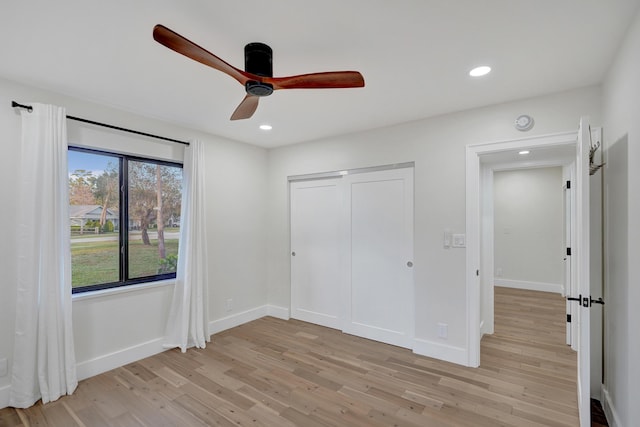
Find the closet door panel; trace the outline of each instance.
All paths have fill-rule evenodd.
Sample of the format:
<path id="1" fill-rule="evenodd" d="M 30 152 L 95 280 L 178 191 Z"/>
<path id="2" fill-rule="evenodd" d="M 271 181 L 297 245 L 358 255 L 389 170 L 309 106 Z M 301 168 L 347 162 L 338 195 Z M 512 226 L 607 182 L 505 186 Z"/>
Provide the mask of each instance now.
<path id="1" fill-rule="evenodd" d="M 413 169 L 399 169 L 354 175 L 349 178 L 348 195 L 350 239 L 349 288 L 346 331 L 364 337 L 405 347 L 412 347 L 414 311 L 413 300 Z"/>
<path id="2" fill-rule="evenodd" d="M 290 183 L 291 252 L 291 317 L 297 319 L 341 330 L 342 294 L 344 287 L 344 237 L 341 225 L 344 210 L 339 185 L 339 179 L 296 182 Z"/>

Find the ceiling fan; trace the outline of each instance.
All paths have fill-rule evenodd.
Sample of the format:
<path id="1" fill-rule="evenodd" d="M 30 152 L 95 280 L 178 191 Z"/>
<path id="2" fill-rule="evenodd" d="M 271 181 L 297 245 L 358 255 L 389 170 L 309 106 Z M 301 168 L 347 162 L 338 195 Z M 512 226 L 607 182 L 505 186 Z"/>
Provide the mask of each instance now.
<path id="1" fill-rule="evenodd" d="M 253 115 L 257 108 L 260 97 L 271 95 L 274 90 L 285 89 L 318 89 L 364 87 L 364 78 L 358 71 L 349 71 L 323 72 L 283 77 L 273 77 L 272 64 L 272 50 L 268 45 L 261 43 L 250 43 L 245 46 L 245 70 L 241 70 L 233 66 L 191 41 L 162 25 L 155 25 L 153 32 L 153 38 L 162 45 L 194 60 L 227 74 L 242 84 L 245 88 L 247 94 L 231 116 L 231 120 L 247 119 Z"/>

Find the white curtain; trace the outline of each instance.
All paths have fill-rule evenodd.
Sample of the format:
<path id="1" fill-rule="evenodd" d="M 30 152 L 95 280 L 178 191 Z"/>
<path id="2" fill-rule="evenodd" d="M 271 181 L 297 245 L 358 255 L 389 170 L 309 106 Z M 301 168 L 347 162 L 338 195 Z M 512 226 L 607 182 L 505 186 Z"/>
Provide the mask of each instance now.
<path id="1" fill-rule="evenodd" d="M 208 306 L 208 281 L 206 231 L 206 203 L 204 157 L 204 147 L 200 141 L 192 141 L 185 151 L 183 170 L 183 181 L 180 232 L 176 283 L 166 329 L 165 348 L 179 347 L 183 353 L 190 345 L 203 349 L 210 340 Z"/>
<path id="2" fill-rule="evenodd" d="M 17 261 L 18 271 L 15 336 L 10 395 L 10 406 L 23 408 L 31 406 L 41 397 L 44 404 L 76 390 L 77 382 L 71 311 L 72 307 L 69 216 L 66 117 L 64 108 L 34 103 L 32 113 L 22 109 L 22 133 L 21 164 L 19 182 Z"/>

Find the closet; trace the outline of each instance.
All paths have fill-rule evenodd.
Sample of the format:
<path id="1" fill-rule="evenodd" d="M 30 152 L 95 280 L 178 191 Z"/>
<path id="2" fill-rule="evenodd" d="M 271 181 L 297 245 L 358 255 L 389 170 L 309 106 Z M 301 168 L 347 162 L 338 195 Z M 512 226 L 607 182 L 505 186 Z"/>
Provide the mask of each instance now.
<path id="1" fill-rule="evenodd" d="M 414 328 L 413 239 L 413 166 L 396 168 L 375 168 L 347 171 L 317 179 L 298 177 L 290 182 L 291 270 L 291 317 L 341 330 L 347 333 L 411 349 Z"/>

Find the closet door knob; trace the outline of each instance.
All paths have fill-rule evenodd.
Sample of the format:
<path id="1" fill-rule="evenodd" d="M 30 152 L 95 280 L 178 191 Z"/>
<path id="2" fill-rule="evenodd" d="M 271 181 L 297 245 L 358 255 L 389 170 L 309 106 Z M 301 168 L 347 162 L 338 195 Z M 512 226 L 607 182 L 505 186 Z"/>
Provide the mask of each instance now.
<path id="1" fill-rule="evenodd" d="M 407 266 L 411 268 L 412 266 L 413 268 L 413 262 L 409 261 L 407 262 Z"/>
<path id="2" fill-rule="evenodd" d="M 292 256 L 296 256 L 296 252 L 294 250 L 291 254 Z"/>

